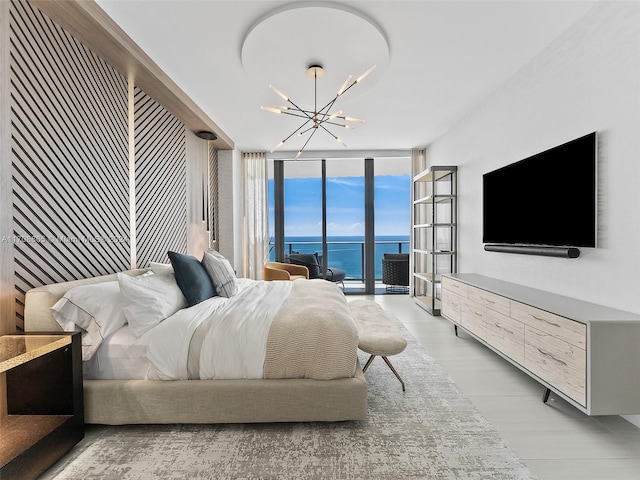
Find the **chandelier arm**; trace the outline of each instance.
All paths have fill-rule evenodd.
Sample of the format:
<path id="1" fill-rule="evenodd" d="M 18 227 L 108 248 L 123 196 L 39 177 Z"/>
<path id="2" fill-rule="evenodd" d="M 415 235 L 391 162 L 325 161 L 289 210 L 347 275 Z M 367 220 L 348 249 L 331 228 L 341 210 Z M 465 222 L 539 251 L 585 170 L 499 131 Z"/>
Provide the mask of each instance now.
<path id="1" fill-rule="evenodd" d="M 326 116 L 333 105 L 336 101 L 337 101 L 338 97 L 337 95 L 333 100 L 329 101 L 326 105 L 319 110 L 318 113 L 322 113 L 326 108 L 327 112 L 323 114 Z"/>
<path id="2" fill-rule="evenodd" d="M 347 91 L 359 82 L 355 81 L 348 86 L 348 87 L 344 89 L 340 96 L 344 95 Z"/>
<path id="3" fill-rule="evenodd" d="M 310 121 L 313 119 L 308 115 L 301 115 L 294 113 L 283 111 L 282 114 L 284 114 L 300 118 L 304 118 Z"/>
<path id="4" fill-rule="evenodd" d="M 288 101 L 300 112 L 305 114 L 308 119 L 313 120 L 313 118 L 311 115 L 307 114 L 307 111 L 301 108 L 297 105 L 290 99 Z"/>
<path id="5" fill-rule="evenodd" d="M 299 151 L 297 157 L 296 155 L 296 159 L 304 150 L 306 146 L 314 135 L 318 130 L 317 129 L 313 129 L 315 130 L 310 134 L 308 138 L 302 147 Z"/>
<path id="6" fill-rule="evenodd" d="M 335 135 L 325 127 L 322 125 L 318 125 L 337 141 L 343 145 L 346 149 L 346 144 L 338 137 Z"/>
<path id="7" fill-rule="evenodd" d="M 339 126 L 345 128 L 355 129 L 356 128 L 349 125 L 343 124 L 327 120 L 326 120 L 322 122 L 323 124 L 326 123 L 332 125 Z"/>
<path id="8" fill-rule="evenodd" d="M 287 137 L 281 142 L 284 143 L 288 140 L 294 135 L 304 128 L 310 121 L 312 121 L 313 120 L 309 119 L 308 120 L 295 130 Z"/>
<path id="9" fill-rule="evenodd" d="M 315 125 L 311 125 L 313 126 L 309 127 L 306 129 L 300 132 L 298 135 L 301 136 L 308 132 L 310 130 L 315 128 Z"/>

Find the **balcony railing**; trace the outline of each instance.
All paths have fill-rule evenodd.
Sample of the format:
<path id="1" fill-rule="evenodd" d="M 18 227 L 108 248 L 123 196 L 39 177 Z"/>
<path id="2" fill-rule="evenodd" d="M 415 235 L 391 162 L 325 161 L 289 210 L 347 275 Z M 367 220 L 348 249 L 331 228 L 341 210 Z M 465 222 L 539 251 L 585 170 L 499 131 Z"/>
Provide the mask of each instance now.
<path id="1" fill-rule="evenodd" d="M 345 282 L 360 283 L 364 282 L 364 274 L 365 254 L 364 241 L 327 241 L 328 259 L 327 264 L 329 268 L 339 268 L 346 272 Z M 382 259 L 385 253 L 409 253 L 409 240 L 375 240 L 375 280 L 379 283 L 382 279 Z M 321 264 L 322 258 L 322 243 L 311 241 L 287 241 L 285 245 L 285 254 L 297 253 L 310 254 L 317 254 Z M 270 260 L 275 261 L 274 243 L 270 241 Z"/>

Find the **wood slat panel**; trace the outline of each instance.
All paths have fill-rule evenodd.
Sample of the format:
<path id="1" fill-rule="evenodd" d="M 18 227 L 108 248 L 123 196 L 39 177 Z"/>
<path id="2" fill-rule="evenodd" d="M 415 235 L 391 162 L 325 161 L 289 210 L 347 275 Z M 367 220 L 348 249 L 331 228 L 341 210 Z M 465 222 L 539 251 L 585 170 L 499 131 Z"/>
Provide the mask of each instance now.
<path id="1" fill-rule="evenodd" d="M 219 204 L 218 197 L 218 182 L 219 178 L 218 167 L 218 149 L 211 143 L 209 143 L 209 153 L 208 158 L 209 166 L 208 170 L 209 186 L 209 215 L 210 237 L 210 245 L 217 247 L 217 241 L 219 237 L 219 223 L 218 208 Z"/>
<path id="2" fill-rule="evenodd" d="M 24 0 L 12 0 L 10 7 L 10 80 L 13 217 L 15 287 L 18 319 L 20 323 L 26 290 L 44 284 L 101 275 L 128 268 L 128 243 L 127 82 L 125 78 L 51 20 Z"/>
<path id="3" fill-rule="evenodd" d="M 0 238 L 10 237 L 13 233 L 13 213 L 10 207 L 12 203 L 12 160 L 9 146 L 11 142 L 10 123 L 10 80 L 9 69 L 5 67 L 9 65 L 10 25 L 10 3 L 3 0 L 0 4 L 0 63 L 4 66 L 0 70 L 0 146 L 0 206 Z M 14 332 L 16 323 L 13 266 L 13 247 L 11 243 L 1 240 L 0 245 L 0 335 Z M 4 374 L 0 374 L 0 415 L 7 410 L 3 406 L 7 401 L 3 394 Z"/>
<path id="4" fill-rule="evenodd" d="M 187 223 L 186 208 L 186 143 L 185 126 L 163 107 L 136 86 L 134 96 L 135 124 L 136 215 L 137 267 L 147 267 L 150 262 L 168 262 L 167 250 L 185 253 L 187 244 L 186 227 Z"/>

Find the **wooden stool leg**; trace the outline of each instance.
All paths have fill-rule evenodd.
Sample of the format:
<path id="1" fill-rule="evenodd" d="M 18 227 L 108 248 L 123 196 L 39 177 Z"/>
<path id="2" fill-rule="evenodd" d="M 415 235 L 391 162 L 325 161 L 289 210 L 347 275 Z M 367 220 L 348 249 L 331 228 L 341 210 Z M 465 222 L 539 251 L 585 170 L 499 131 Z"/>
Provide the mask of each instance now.
<path id="1" fill-rule="evenodd" d="M 382 356 L 383 359 L 387 365 L 389 367 L 396 377 L 400 382 L 402 386 L 402 390 L 404 393 L 405 389 L 405 384 L 404 382 L 391 363 L 386 356 Z"/>
<path id="2" fill-rule="evenodd" d="M 366 363 L 363 369 L 363 373 L 366 372 L 367 368 L 369 367 L 373 360 L 376 356 L 377 355 L 371 355 L 367 362 Z"/>

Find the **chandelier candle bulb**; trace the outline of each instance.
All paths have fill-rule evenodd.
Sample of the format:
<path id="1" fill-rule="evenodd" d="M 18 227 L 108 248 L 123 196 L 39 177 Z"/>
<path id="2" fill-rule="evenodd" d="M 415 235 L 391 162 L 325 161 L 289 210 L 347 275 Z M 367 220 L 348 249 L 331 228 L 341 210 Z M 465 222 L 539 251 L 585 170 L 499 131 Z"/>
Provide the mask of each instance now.
<path id="1" fill-rule="evenodd" d="M 371 73 L 376 67 L 376 65 L 374 65 L 371 67 L 359 77 L 355 80 L 354 84 L 356 84 L 358 83 Z"/>
<path id="2" fill-rule="evenodd" d="M 342 95 L 346 89 L 348 84 L 350 83 L 352 79 L 352 75 L 349 75 L 338 91 L 337 96 L 338 97 Z"/>
<path id="3" fill-rule="evenodd" d="M 261 106 L 261 109 L 270 112 L 280 114 L 283 112 L 279 109 L 272 107 Z"/>
<path id="4" fill-rule="evenodd" d="M 285 141 L 281 141 L 274 147 L 270 150 L 270 153 L 272 153 L 282 146 L 283 144 L 284 146 Z"/>
<path id="5" fill-rule="evenodd" d="M 282 92 L 278 89 L 272 85 L 270 85 L 270 88 L 278 95 L 286 101 L 288 102 L 289 100 L 289 98 Z"/>
<path id="6" fill-rule="evenodd" d="M 343 113 L 342 110 L 340 110 L 329 116 L 328 120 L 332 120 L 334 119 Z"/>

